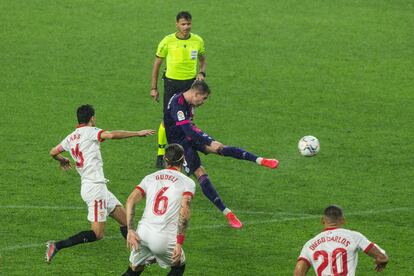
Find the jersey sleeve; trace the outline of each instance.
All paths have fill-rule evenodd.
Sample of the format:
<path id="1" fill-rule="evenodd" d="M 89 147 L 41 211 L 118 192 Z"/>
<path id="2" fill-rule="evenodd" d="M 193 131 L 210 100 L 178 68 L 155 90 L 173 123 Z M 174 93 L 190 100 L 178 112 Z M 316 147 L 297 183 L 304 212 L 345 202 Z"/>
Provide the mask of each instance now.
<path id="1" fill-rule="evenodd" d="M 364 235 L 358 232 L 353 232 L 353 238 L 354 238 L 358 248 L 366 253 L 372 248 L 375 244 L 367 239 Z"/>
<path id="2" fill-rule="evenodd" d="M 167 56 L 168 52 L 168 48 L 167 37 L 165 37 L 159 44 L 157 48 L 156 55 L 157 57 L 164 58 Z"/>
<path id="3" fill-rule="evenodd" d="M 312 266 L 311 261 L 311 259 L 309 255 L 309 250 L 307 245 L 306 243 L 303 247 L 301 252 L 299 256 L 297 261 L 301 261 L 301 260 L 305 261 L 308 265 L 310 267 Z"/>
<path id="4" fill-rule="evenodd" d="M 195 193 L 195 186 L 196 186 L 194 181 L 190 179 L 186 182 L 184 193 L 183 191 L 183 195 L 191 195 L 189 196 L 193 197 Z"/>
<path id="5" fill-rule="evenodd" d="M 205 55 L 205 45 L 204 41 L 200 36 L 200 46 L 198 54 L 201 55 Z"/>
<path id="6" fill-rule="evenodd" d="M 70 149 L 70 145 L 69 145 L 67 137 L 66 136 L 64 140 L 62 140 L 62 142 L 57 146 L 63 151 L 69 151 Z"/>
<path id="7" fill-rule="evenodd" d="M 145 196 L 147 192 L 147 177 L 145 177 L 141 182 L 140 184 L 135 187 L 136 190 L 140 192 L 143 197 L 145 197 Z"/>
<path id="8" fill-rule="evenodd" d="M 96 141 L 103 142 L 104 140 L 103 138 L 102 140 L 101 134 L 105 131 L 96 127 L 92 129 L 89 134 L 90 135 L 90 139 L 94 141 Z"/>
<path id="9" fill-rule="evenodd" d="M 189 140 L 200 145 L 210 145 L 213 139 L 209 135 L 205 133 L 194 124 L 189 116 L 187 116 L 183 106 L 179 104 L 174 104 L 170 110 L 171 114 L 176 126 L 182 129 L 185 134 L 187 140 Z"/>

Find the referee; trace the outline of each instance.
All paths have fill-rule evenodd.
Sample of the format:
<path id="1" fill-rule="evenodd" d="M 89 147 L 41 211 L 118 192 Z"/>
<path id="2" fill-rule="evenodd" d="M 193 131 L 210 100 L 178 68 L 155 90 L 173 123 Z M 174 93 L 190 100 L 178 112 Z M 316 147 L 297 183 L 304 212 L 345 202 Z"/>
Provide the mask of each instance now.
<path id="1" fill-rule="evenodd" d="M 159 71 L 164 59 L 166 59 L 166 69 L 163 77 L 164 83 L 163 112 L 165 113 L 170 98 L 175 94 L 190 89 L 192 83 L 196 80 L 204 80 L 206 76 L 205 71 L 206 67 L 205 48 L 203 39 L 198 35 L 191 33 L 192 21 L 192 17 L 190 13 L 186 11 L 180 11 L 176 17 L 176 26 L 177 30 L 175 33 L 165 36 L 161 41 L 158 46 L 152 72 L 152 86 L 150 94 L 154 101 L 159 101 L 159 93 L 157 85 L 158 81 Z M 158 133 L 158 150 L 156 163 L 156 167 L 160 168 L 164 168 L 163 157 L 167 143 L 166 134 L 163 122 L 161 122 Z M 197 65 L 199 65 L 199 71 L 197 71 Z"/>

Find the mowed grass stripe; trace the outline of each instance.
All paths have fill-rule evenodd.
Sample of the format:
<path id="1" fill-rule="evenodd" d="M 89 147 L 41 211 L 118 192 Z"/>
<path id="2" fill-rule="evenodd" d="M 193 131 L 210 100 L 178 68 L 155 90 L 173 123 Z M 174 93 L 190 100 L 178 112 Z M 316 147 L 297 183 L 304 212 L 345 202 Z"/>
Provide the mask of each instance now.
<path id="1" fill-rule="evenodd" d="M 292 221 L 312 219 L 316 219 L 321 217 L 321 215 L 311 214 L 303 214 L 303 216 L 295 217 L 286 217 L 282 218 L 268 219 L 253 221 L 248 221 L 244 222 L 244 225 L 254 225 L 274 223 L 288 222 Z M 414 210 L 414 208 L 410 207 L 397 207 L 399 208 L 394 208 L 378 210 L 369 210 L 365 211 L 351 212 L 347 213 L 347 216 L 361 216 L 365 215 L 386 213 L 393 212 L 409 211 L 409 212 Z M 43 243 L 39 243 L 24 245 L 20 245 L 5 247 L 0 250 L 0 252 L 17 250 L 31 248 L 39 247 L 45 245 L 44 241 Z M 190 231 L 195 231 L 199 230 L 212 229 L 228 227 L 228 225 L 223 223 L 223 224 L 210 225 L 200 226 L 191 227 Z M 106 236 L 105 239 L 118 239 L 122 238 L 118 235 L 114 236 Z"/>

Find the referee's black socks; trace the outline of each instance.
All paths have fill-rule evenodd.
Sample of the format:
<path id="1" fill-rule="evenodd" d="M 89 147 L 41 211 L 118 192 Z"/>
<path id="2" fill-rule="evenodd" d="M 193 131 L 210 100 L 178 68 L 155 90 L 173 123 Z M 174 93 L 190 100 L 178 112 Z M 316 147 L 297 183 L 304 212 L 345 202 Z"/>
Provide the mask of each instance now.
<path id="1" fill-rule="evenodd" d="M 55 243 L 56 249 L 58 250 L 76 245 L 78 244 L 92 242 L 96 241 L 97 239 L 95 232 L 91 230 L 87 230 L 89 231 L 83 231 L 76 234 L 65 240 L 60 241 Z"/>

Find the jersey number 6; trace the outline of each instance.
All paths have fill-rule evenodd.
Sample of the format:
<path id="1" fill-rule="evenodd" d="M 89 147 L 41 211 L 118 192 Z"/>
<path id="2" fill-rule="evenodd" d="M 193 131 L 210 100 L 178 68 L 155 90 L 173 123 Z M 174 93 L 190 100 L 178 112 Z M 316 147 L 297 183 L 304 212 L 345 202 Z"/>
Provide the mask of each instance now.
<path id="1" fill-rule="evenodd" d="M 332 272 L 334 276 L 342 276 L 347 275 L 348 271 L 347 260 L 347 253 L 345 249 L 343 248 L 336 248 L 332 253 L 332 254 L 331 260 Z M 322 275 L 322 273 L 326 268 L 328 265 L 329 261 L 329 257 L 328 252 L 327 252 L 323 250 L 319 250 L 321 251 L 316 251 L 313 256 L 314 260 L 317 261 L 321 256 L 322 258 L 322 262 L 318 268 L 317 267 L 317 272 L 318 276 Z M 337 259 L 339 253 L 341 256 L 341 263 L 342 271 L 338 273 Z"/>
<path id="2" fill-rule="evenodd" d="M 159 216 L 164 214 L 167 210 L 168 204 L 168 197 L 162 194 L 166 193 L 164 192 L 170 187 L 163 187 L 163 188 L 159 190 L 157 194 L 156 193 L 155 201 L 153 209 L 154 214 Z"/>

